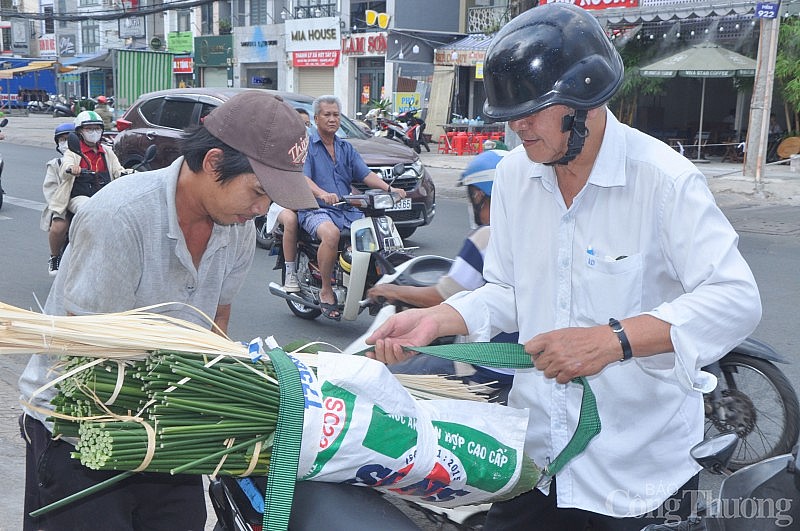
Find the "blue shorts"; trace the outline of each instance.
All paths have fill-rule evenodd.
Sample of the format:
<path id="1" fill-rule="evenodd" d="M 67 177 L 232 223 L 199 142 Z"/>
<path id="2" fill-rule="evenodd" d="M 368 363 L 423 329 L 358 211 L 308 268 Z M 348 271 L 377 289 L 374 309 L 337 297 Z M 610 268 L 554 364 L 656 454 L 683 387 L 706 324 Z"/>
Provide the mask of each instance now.
<path id="1" fill-rule="evenodd" d="M 351 223 L 357 219 L 363 217 L 363 213 L 357 210 L 350 210 L 326 208 L 321 208 L 313 210 L 302 210 L 298 212 L 298 218 L 300 226 L 308 233 L 316 237 L 316 231 L 321 224 L 327 221 L 334 223 L 340 231 L 350 227 Z"/>

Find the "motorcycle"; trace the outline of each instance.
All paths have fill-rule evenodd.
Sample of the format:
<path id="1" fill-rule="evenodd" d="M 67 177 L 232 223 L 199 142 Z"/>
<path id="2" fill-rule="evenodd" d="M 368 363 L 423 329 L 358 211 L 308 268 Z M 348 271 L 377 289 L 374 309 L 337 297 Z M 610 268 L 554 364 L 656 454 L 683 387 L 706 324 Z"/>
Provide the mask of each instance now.
<path id="1" fill-rule="evenodd" d="M 405 125 L 406 128 L 404 140 L 408 146 L 415 150 L 416 153 L 421 153 L 421 147 L 425 147 L 426 151 L 430 153 L 430 148 L 424 135 L 425 121 L 415 115 L 419 112 L 419 109 L 410 109 L 400 113 L 396 117 L 397 121 Z"/>
<path id="2" fill-rule="evenodd" d="M 365 306 L 361 304 L 367 290 L 384 274 L 393 272 L 395 266 L 411 258 L 391 218 L 385 214 L 386 209 L 392 208 L 399 198 L 398 194 L 377 190 L 367 190 L 362 194 L 345 195 L 340 203 L 358 208 L 365 213 L 365 217 L 355 221 L 348 230 L 341 231 L 338 260 L 334 264 L 332 282 L 339 312 L 344 320 L 354 320 Z M 317 256 L 320 242 L 300 228 L 298 236 L 296 270 L 300 289 L 299 293 L 286 293 L 281 286 L 273 282 L 268 285 L 270 293 L 286 300 L 291 311 L 298 317 L 311 320 L 321 315 L 322 311 L 319 294 L 321 290 L 321 279 Z M 274 245 L 278 247 L 278 255 L 275 268 L 282 269 L 282 285 L 285 281 L 284 255 L 279 232 L 274 238 Z M 393 168 L 394 179 L 405 171 L 402 162 Z"/>
<path id="3" fill-rule="evenodd" d="M 4 191 L 2 187 L 2 173 L 4 166 L 4 162 L 0 154 L 0 208 L 2 208 L 3 202 Z M 4 128 L 8 122 L 8 118 L 3 118 L 0 122 L 0 129 Z"/>
<path id="4" fill-rule="evenodd" d="M 789 362 L 769 345 L 753 338 L 748 338 L 715 363 L 703 369 L 718 377 L 718 383 L 715 389 L 704 395 L 706 438 L 718 433 L 734 432 L 737 436 L 738 442 L 729 465 L 734 471 L 762 460 L 789 452 L 800 434 L 800 407 L 797 396 L 791 383 L 775 364 Z"/>
<path id="5" fill-rule="evenodd" d="M 48 112 L 52 112 L 53 117 L 74 117 L 75 115 L 72 110 L 73 102 L 70 101 L 61 94 L 57 95 L 51 95 L 49 103 Z"/>
<path id="6" fill-rule="evenodd" d="M 381 136 L 399 141 L 413 149 L 418 153 L 421 153 L 421 147 L 425 147 L 428 152 L 431 152 L 424 133 L 425 121 L 415 116 L 419 109 L 410 109 L 395 115 L 395 119 L 380 117 L 377 118 L 377 130 L 374 136 Z"/>
<path id="7" fill-rule="evenodd" d="M 735 433 L 726 433 L 710 438 L 693 447 L 690 454 L 704 469 L 714 474 L 722 474 L 726 476 L 721 484 L 718 497 L 707 504 L 697 496 L 699 502 L 696 512 L 686 520 L 646 526 L 641 531 L 768 531 L 782 529 L 796 529 L 800 518 L 800 506 L 796 502 L 800 493 L 800 475 L 797 444 L 791 451 L 733 471 L 728 466 L 729 461 L 735 453 L 739 440 Z"/>
<path id="8" fill-rule="evenodd" d="M 365 487 L 309 481 L 301 481 L 296 484 L 289 525 L 290 531 L 317 531 L 323 529 L 334 531 L 384 530 L 389 531 L 421 531 L 418 527 L 394 505 L 377 491 Z M 211 479 L 208 490 L 211 502 L 218 520 L 213 531 L 262 531 L 265 491 L 267 477 L 251 477 L 237 478 L 221 476 Z"/>
<path id="9" fill-rule="evenodd" d="M 27 113 L 31 113 L 38 114 L 47 113 L 49 106 L 46 102 L 38 100 L 32 100 L 27 103 L 26 110 Z"/>

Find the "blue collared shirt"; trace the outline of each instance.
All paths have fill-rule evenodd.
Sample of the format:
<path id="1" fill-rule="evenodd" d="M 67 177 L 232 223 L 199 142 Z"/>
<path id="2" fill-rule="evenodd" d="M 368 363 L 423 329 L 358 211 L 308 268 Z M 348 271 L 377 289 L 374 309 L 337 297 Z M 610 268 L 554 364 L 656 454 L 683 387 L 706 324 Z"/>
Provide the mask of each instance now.
<path id="1" fill-rule="evenodd" d="M 334 144 L 335 162 L 331 157 L 324 145 L 317 131 L 310 135 L 308 152 L 304 167 L 304 174 L 310 178 L 321 188 L 329 192 L 335 193 L 340 197 L 352 193 L 351 184 L 356 181 L 361 182 L 371 171 L 365 163 L 360 155 L 350 143 L 334 135 Z M 350 222 L 363 216 L 362 212 L 356 209 L 348 210 L 337 207 L 332 207 L 318 200 L 321 207 L 329 210 L 332 217 L 339 213 Z M 302 224 L 304 218 L 314 211 L 309 210 L 298 212 L 299 220 Z"/>

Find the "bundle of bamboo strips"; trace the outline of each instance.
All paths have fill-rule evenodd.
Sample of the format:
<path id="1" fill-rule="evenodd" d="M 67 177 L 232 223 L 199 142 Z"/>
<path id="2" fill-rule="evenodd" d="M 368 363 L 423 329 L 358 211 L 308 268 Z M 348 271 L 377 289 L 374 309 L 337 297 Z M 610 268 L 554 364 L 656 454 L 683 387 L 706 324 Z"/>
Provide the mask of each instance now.
<path id="1" fill-rule="evenodd" d="M 80 438 L 74 456 L 89 468 L 107 470 L 145 470 L 154 472 L 237 475 L 265 475 L 268 471 L 270 447 L 277 419 L 279 399 L 278 383 L 268 360 L 254 364 L 231 357 L 216 358 L 215 362 L 205 363 L 196 355 L 176 352 L 156 351 L 146 359 L 125 364 L 109 361 L 99 364 L 86 363 L 86 359 L 69 359 L 66 368 L 73 369 L 82 363 L 86 370 L 75 372 L 59 384 L 60 391 L 55 400 L 54 434 Z M 120 379 L 118 371 L 124 372 Z"/>

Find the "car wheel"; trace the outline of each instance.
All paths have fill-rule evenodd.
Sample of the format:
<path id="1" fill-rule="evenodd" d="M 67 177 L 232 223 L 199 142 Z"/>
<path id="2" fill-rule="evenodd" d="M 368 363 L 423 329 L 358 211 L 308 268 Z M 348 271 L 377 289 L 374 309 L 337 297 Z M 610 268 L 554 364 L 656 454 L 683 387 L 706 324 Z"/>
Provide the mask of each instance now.
<path id="1" fill-rule="evenodd" d="M 417 228 L 418 227 L 398 227 L 397 229 L 399 234 L 404 240 L 408 238 L 414 234 Z"/>

